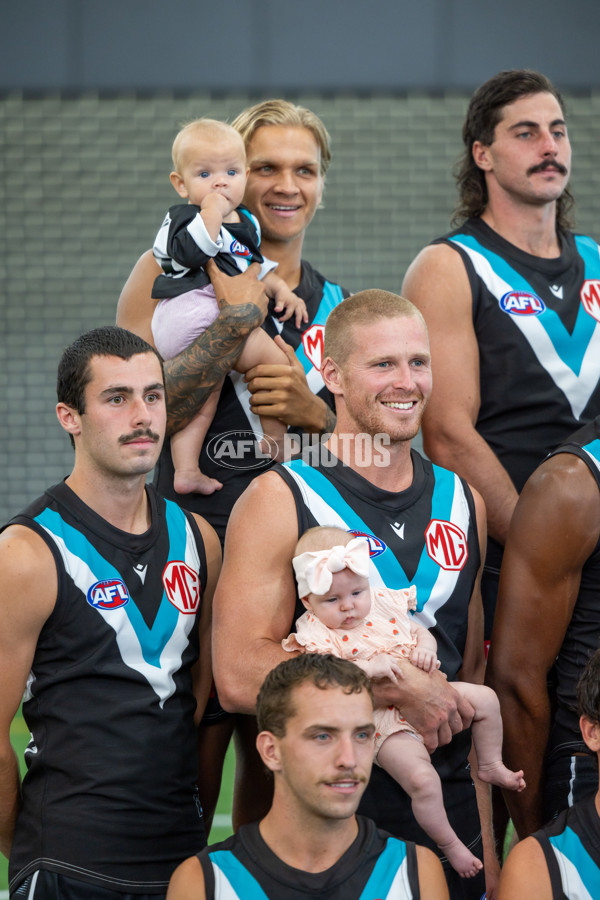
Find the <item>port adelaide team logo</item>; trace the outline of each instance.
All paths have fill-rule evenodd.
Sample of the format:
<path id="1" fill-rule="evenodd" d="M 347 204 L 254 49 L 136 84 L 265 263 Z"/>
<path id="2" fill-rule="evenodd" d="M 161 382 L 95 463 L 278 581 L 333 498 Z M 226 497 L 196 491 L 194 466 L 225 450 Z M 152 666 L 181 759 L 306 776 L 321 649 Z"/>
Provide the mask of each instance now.
<path id="1" fill-rule="evenodd" d="M 532 293 L 521 291 L 510 291 L 503 295 L 499 301 L 501 309 L 505 312 L 513 316 L 521 317 L 538 316 L 545 311 L 546 307 L 545 303 L 536 295 Z"/>

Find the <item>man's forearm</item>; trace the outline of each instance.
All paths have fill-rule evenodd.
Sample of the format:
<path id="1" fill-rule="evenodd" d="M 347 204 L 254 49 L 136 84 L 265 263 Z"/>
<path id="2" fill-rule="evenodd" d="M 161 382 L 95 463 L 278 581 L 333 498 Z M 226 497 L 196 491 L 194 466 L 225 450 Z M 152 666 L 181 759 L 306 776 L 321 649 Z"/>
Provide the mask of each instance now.
<path id="1" fill-rule="evenodd" d="M 539 700 L 532 708 L 536 713 L 525 711 L 521 703 L 512 703 L 505 695 L 502 699 L 502 710 L 504 725 L 504 736 L 503 753 L 505 765 L 513 769 L 523 769 L 527 787 L 522 792 L 504 791 L 504 797 L 517 832 L 521 839 L 531 834 L 544 824 L 543 805 L 544 773 L 544 761 L 550 728 L 550 707 L 546 690 Z"/>
<path id="2" fill-rule="evenodd" d="M 13 838 L 15 823 L 20 804 L 20 778 L 18 764 L 14 751 L 10 747 L 0 761 L 0 850 L 8 859 Z"/>
<path id="3" fill-rule="evenodd" d="M 262 323 L 262 313 L 254 303 L 225 307 L 212 325 L 180 354 L 164 364 L 168 405 L 168 432 L 172 433 L 180 430 L 188 424 L 223 377 L 232 369 L 244 346 L 246 340 L 251 331 Z"/>

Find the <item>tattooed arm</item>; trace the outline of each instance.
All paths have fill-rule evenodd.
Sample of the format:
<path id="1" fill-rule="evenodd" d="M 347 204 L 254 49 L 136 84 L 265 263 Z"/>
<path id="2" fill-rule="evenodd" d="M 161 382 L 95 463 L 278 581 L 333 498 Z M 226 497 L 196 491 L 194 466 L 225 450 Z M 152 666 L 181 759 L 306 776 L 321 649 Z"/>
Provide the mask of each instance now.
<path id="1" fill-rule="evenodd" d="M 185 427 L 223 376 L 232 369 L 250 332 L 261 324 L 266 314 L 268 301 L 257 275 L 260 266 L 253 263 L 245 273 L 232 277 L 226 276 L 211 259 L 205 267 L 212 281 L 221 312 L 215 322 L 180 354 L 165 363 L 166 388 L 168 399 L 168 432 L 172 433 Z M 161 270 L 149 251 L 140 257 L 126 283 L 119 299 L 117 311 L 117 324 L 137 334 L 154 345 L 151 327 L 152 317 L 157 301 L 151 298 L 152 284 Z"/>

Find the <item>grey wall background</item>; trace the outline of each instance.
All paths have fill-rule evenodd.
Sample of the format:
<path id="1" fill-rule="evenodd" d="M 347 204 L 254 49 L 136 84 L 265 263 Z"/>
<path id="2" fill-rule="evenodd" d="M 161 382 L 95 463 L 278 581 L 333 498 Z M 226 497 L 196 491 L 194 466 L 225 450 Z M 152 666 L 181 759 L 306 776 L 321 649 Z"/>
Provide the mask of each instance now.
<path id="1" fill-rule="evenodd" d="M 0 87 L 33 90 L 123 89 L 236 91 L 241 88 L 279 94 L 283 91 L 331 90 L 374 91 L 453 88 L 468 89 L 501 69 L 527 66 L 545 71 L 565 88 L 584 88 L 598 81 L 598 7 L 595 0 L 428 0 L 228 0 L 224 4 L 206 0 L 28 0 L 20 3 L 4 0 L 0 3 L 3 51 L 0 55 Z"/>
<path id="2" fill-rule="evenodd" d="M 18 5 L 0 0 L 3 46 L 0 55 L 0 376 L 0 445 L 4 476 L 0 481 L 0 522 L 69 471 L 73 455 L 54 417 L 56 363 L 64 346 L 85 329 L 113 321 L 119 292 L 135 260 L 151 243 L 165 210 L 175 197 L 168 182 L 171 140 L 183 120 L 202 115 L 231 120 L 245 106 L 267 96 L 285 96 L 311 108 L 323 118 L 332 136 L 334 159 L 327 181 L 325 200 L 307 235 L 304 255 L 325 273 L 354 291 L 368 286 L 399 290 L 408 263 L 426 242 L 447 230 L 455 198 L 451 168 L 460 150 L 461 123 L 472 88 L 503 67 L 539 67 L 565 89 L 575 164 L 573 181 L 579 229 L 600 238 L 596 212 L 600 172 L 600 73 L 597 66 L 598 14 L 592 2 L 530 3 L 447 0 L 348 2 L 268 0 L 234 0 L 214 11 L 206 2 L 137 0 L 34 0 Z M 231 61 L 222 66 L 224 41 Z"/>

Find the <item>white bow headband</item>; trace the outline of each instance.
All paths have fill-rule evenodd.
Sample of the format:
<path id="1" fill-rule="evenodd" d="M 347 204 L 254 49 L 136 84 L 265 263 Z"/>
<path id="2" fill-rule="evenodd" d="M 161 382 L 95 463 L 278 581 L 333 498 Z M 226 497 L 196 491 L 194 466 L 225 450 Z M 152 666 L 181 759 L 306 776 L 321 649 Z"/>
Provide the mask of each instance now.
<path id="1" fill-rule="evenodd" d="M 319 551 L 307 551 L 297 556 L 292 560 L 300 598 L 306 597 L 308 594 L 325 595 L 330 588 L 332 583 L 332 574 L 339 572 L 346 568 L 363 577 L 369 577 L 369 549 L 368 542 L 363 538 L 354 538 L 346 546 L 338 545 L 330 549 Z"/>

